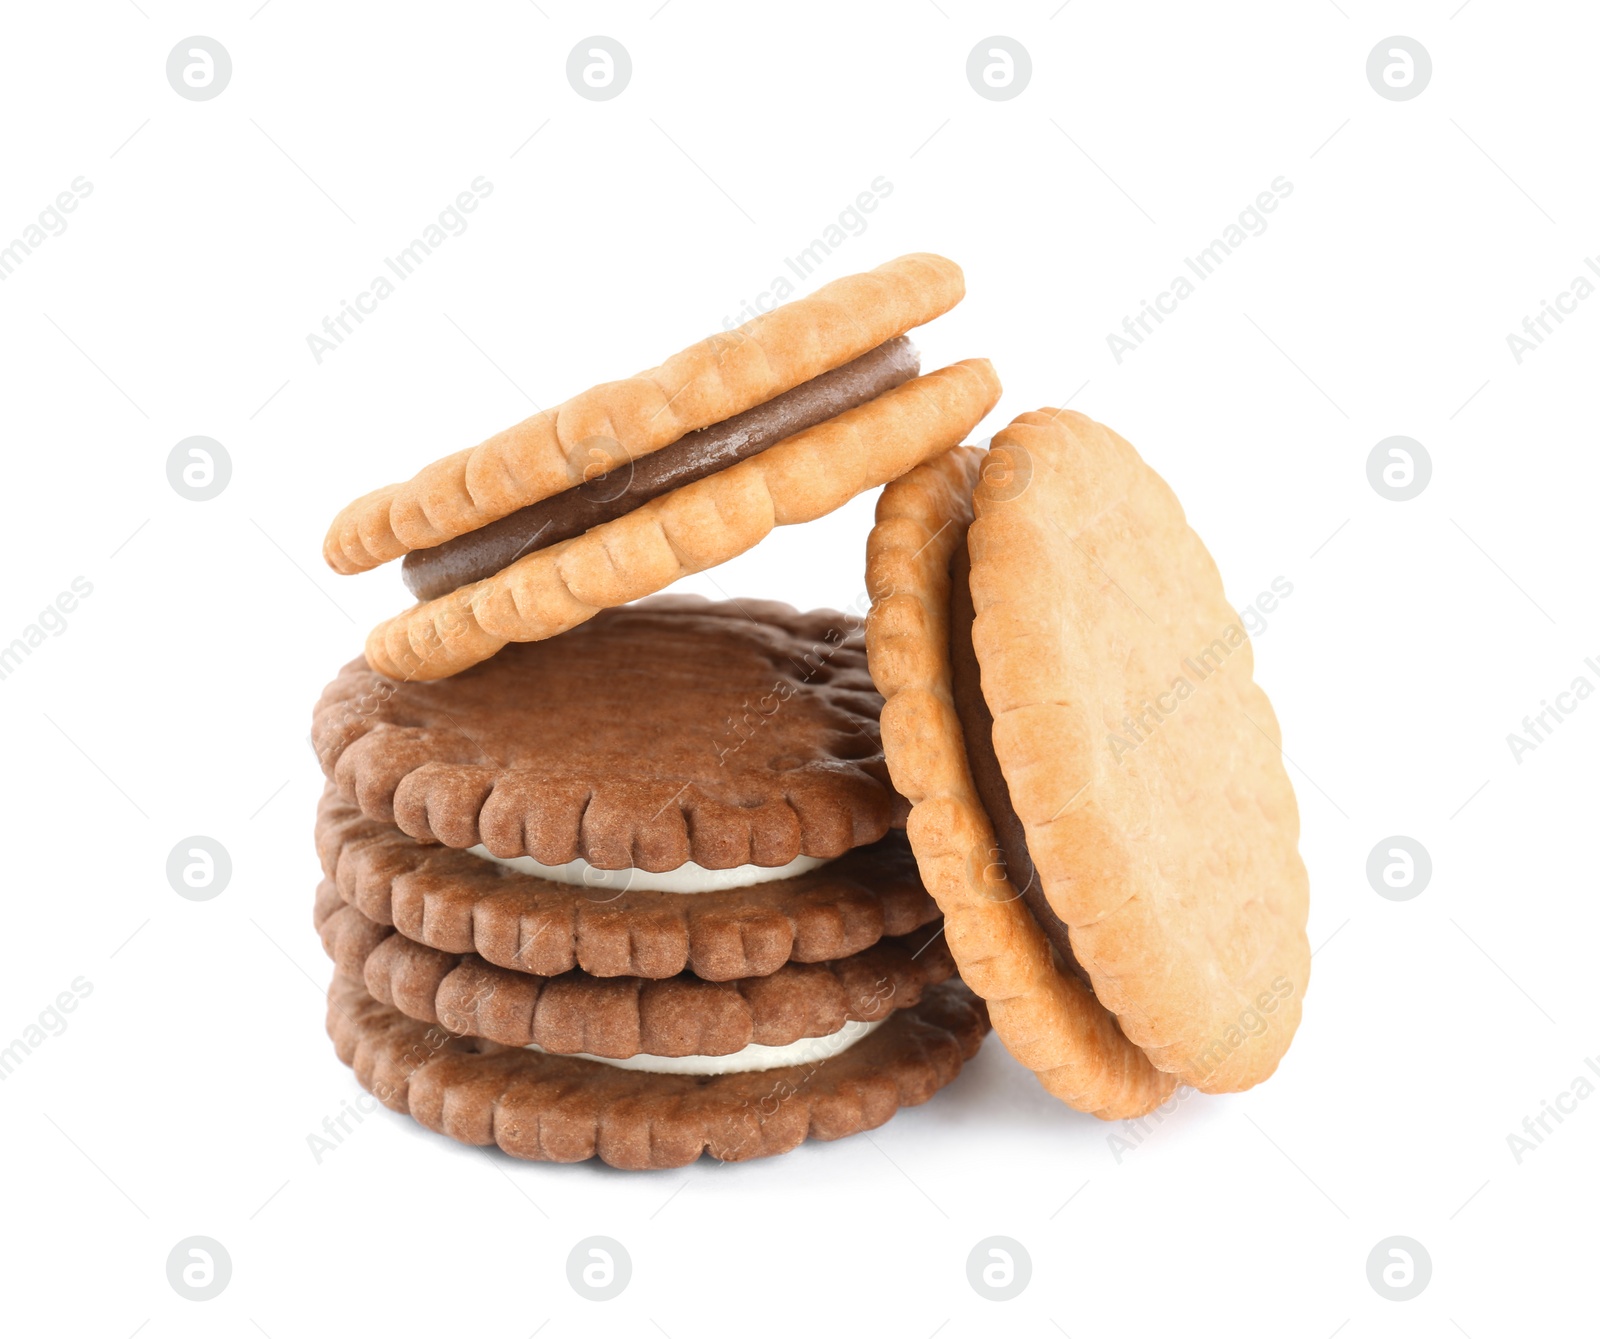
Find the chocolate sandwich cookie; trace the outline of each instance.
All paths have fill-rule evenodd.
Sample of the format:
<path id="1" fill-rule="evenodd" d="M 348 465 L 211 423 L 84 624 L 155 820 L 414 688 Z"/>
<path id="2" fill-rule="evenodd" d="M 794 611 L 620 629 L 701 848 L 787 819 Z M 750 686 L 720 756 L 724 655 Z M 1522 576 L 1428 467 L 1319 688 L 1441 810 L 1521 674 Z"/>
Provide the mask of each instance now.
<path id="1" fill-rule="evenodd" d="M 323 554 L 337 572 L 360 572 L 402 556 L 405 581 L 422 603 L 374 629 L 365 646 L 369 665 L 391 678 L 426 680 L 455 674 L 512 642 L 539 641 L 745 551 L 778 525 L 812 520 L 960 442 L 997 400 L 1000 386 L 987 361 L 970 359 L 925 375 L 905 333 L 950 309 L 965 292 L 960 268 L 942 257 L 917 253 L 833 283 L 731 331 L 711 336 L 646 373 L 600 386 L 347 506 L 327 533 Z"/>
<path id="2" fill-rule="evenodd" d="M 420 1022 L 373 998 L 361 984 L 338 973 L 330 989 L 327 1027 L 340 1059 L 353 1067 L 358 1081 L 387 1106 L 467 1145 L 494 1145 L 515 1158 L 574 1163 L 596 1157 L 620 1169 L 651 1169 L 687 1165 L 706 1153 L 722 1161 L 738 1161 L 790 1151 L 808 1138 L 832 1140 L 879 1127 L 901 1107 L 921 1104 L 952 1080 L 977 1050 L 988 1028 L 983 1005 L 958 979 L 935 985 L 912 1007 L 896 1010 L 866 1033 L 843 1040 L 814 1038 L 805 1051 L 741 1057 L 751 1067 L 707 1072 L 665 1058 L 641 1057 L 620 1061 L 544 1052 L 453 1034 L 441 1025 Z"/>
<path id="3" fill-rule="evenodd" d="M 868 549 L 870 669 L 886 700 L 881 729 L 893 781 L 913 804 L 906 828 L 925 883 L 944 913 L 948 941 L 962 977 L 986 1000 L 1001 1040 L 1061 1100 L 1107 1119 L 1137 1116 L 1160 1104 L 1180 1081 L 1208 1093 L 1245 1089 L 1271 1075 L 1296 1030 L 1309 971 L 1307 877 L 1297 850 L 1298 816 L 1270 703 L 1253 681 L 1251 650 L 1211 559 L 1167 486 L 1121 437 L 1079 414 L 1051 409 L 1018 417 L 984 452 L 963 448 L 930 462 L 884 490 Z"/>
<path id="4" fill-rule="evenodd" d="M 884 837 L 903 806 L 889 785 L 876 725 L 881 699 L 873 687 L 857 622 L 830 611 L 803 613 L 773 602 L 664 597 L 607 612 L 556 641 L 521 644 L 446 682 L 395 682 L 355 660 L 328 686 L 314 712 L 311 741 L 341 798 L 420 841 L 463 848 L 549 879 L 672 890 L 687 877 L 708 889 L 800 873 Z M 744 879 L 705 874 L 743 866 L 759 867 Z M 660 877 L 691 863 L 701 868 L 677 879 Z"/>
<path id="5" fill-rule="evenodd" d="M 767 974 L 789 962 L 816 963 L 861 952 L 885 936 L 903 936 L 938 919 L 938 908 L 924 888 L 903 832 L 890 831 L 881 840 L 789 877 L 684 895 L 669 889 L 610 886 L 609 871 L 587 870 L 587 882 L 548 879 L 467 851 L 417 842 L 393 826 L 366 818 L 330 786 L 318 810 L 317 843 L 325 875 L 340 897 L 375 922 L 393 926 L 412 940 L 451 954 L 472 952 L 503 967 L 552 977 L 579 967 L 593 976 L 671 977 L 686 970 L 713 982 Z"/>
<path id="6" fill-rule="evenodd" d="M 373 997 L 418 1021 L 441 1024 L 451 1032 L 557 1053 L 626 1059 L 642 1054 L 673 1058 L 730 1056 L 752 1046 L 774 1048 L 863 1028 L 920 1001 L 926 989 L 954 975 L 954 964 L 937 928 L 926 928 L 912 936 L 886 940 L 850 957 L 809 965 L 791 962 L 766 975 L 713 983 L 686 972 L 664 979 L 594 977 L 578 969 L 546 977 L 493 965 L 474 954 L 450 954 L 431 949 L 362 916 L 325 883 L 318 891 L 316 922 L 326 951 L 342 974 L 362 982 Z"/>

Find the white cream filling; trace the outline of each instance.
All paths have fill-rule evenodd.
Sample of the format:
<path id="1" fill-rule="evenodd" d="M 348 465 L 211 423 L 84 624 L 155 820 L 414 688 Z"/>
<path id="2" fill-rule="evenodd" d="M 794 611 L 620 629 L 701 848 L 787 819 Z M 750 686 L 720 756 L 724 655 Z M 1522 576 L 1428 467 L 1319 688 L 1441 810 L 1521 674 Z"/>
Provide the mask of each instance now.
<path id="1" fill-rule="evenodd" d="M 567 1058 L 588 1060 L 620 1068 L 654 1073 L 686 1075 L 717 1075 L 762 1071 L 793 1066 L 819 1063 L 838 1055 L 870 1034 L 886 1020 L 849 1021 L 838 1031 L 823 1036 L 806 1038 L 781 1046 L 751 1044 L 736 1052 L 721 1056 L 695 1055 L 676 1057 L 640 1054 L 625 1059 L 607 1058 L 585 1053 L 574 1053 Z M 535 1044 L 524 1048 L 547 1054 L 542 1047 Z"/>
<path id="2" fill-rule="evenodd" d="M 689 894 L 729 890 L 792 877 L 814 870 L 827 862 L 823 858 L 800 856 L 781 866 L 742 865 L 725 869 L 707 869 L 691 861 L 669 871 L 649 871 L 635 868 L 601 869 L 581 858 L 557 865 L 546 865 L 527 856 L 498 857 L 481 844 L 468 848 L 468 853 L 546 880 L 620 892 L 631 890 L 656 891 Z"/>

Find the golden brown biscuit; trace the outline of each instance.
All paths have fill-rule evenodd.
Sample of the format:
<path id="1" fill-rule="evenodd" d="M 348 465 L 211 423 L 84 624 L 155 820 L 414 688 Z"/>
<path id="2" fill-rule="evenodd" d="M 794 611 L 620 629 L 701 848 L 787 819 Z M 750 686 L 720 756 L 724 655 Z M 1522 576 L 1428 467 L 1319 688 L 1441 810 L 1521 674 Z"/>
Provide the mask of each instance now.
<path id="1" fill-rule="evenodd" d="M 997 860 L 995 833 L 972 781 L 960 722 L 952 702 L 950 650 L 950 562 L 971 521 L 971 492 L 983 461 L 982 451 L 960 447 L 886 487 L 868 545 L 868 588 L 874 601 L 867 628 L 869 664 L 886 701 L 880 725 L 893 781 L 914 805 L 907 828 L 924 882 L 945 915 L 946 937 L 963 978 L 987 1002 L 994 1031 L 1021 1062 L 1035 1071 L 1046 1090 L 1072 1105 L 1108 1120 L 1143 1115 L 1164 1100 L 1176 1085 L 1124 1037 L 1115 1020 L 1076 974 L 1058 969 L 1046 937 Z"/>
<path id="2" fill-rule="evenodd" d="M 1101 1000 L 1157 1067 L 1208 1093 L 1246 1089 L 1271 1075 L 1297 1028 L 1310 967 L 1307 875 L 1298 853 L 1299 810 L 1283 763 L 1277 717 L 1253 677 L 1253 652 L 1215 566 L 1170 489 L 1119 435 L 1075 412 L 1047 410 L 1023 415 L 994 438 L 989 458 L 994 475 L 979 480 L 969 544 L 976 618 L 972 635 L 993 720 L 993 742 L 1045 893 Z"/>
<path id="3" fill-rule="evenodd" d="M 914 379 L 864 404 L 695 483 L 674 490 L 578 537 L 529 553 L 494 575 L 413 607 L 377 626 L 366 640 L 366 657 L 375 669 L 391 678 L 428 680 L 450 676 L 491 656 L 508 642 L 541 641 L 577 626 L 598 612 L 651 594 L 687 575 L 721 564 L 754 546 L 776 526 L 808 522 L 959 443 L 998 401 L 1000 383 L 987 360 L 967 360 Z"/>
<path id="4" fill-rule="evenodd" d="M 432 547 L 585 481 L 590 443 L 597 439 L 630 460 L 775 397 L 951 309 L 965 293 L 961 268 L 937 254 L 916 253 L 898 258 L 867 273 L 844 277 L 731 331 L 712 335 L 644 373 L 595 387 L 480 444 L 437 461 L 408 482 L 380 488 L 343 508 L 328 532 L 323 551 L 330 566 L 344 574 L 368 570 L 413 549 Z"/>
<path id="5" fill-rule="evenodd" d="M 881 725 L 891 776 L 914 806 L 907 830 L 928 888 L 945 912 L 951 949 L 967 981 L 989 999 L 996 1031 L 1052 1092 L 1104 1118 L 1150 1110 L 1179 1079 L 1205 1091 L 1236 1091 L 1270 1076 L 1297 1027 L 1308 971 L 1306 871 L 1296 850 L 1300 825 L 1270 706 L 1251 678 L 1251 648 L 1212 563 L 1170 491 L 1122 438 L 1078 414 L 1044 410 L 1013 421 L 986 453 L 954 452 L 884 490 L 869 548 L 868 664 L 886 700 Z M 972 713 L 952 675 L 952 559 L 971 554 L 971 647 L 981 674 L 981 712 Z M 992 718 L 990 759 L 1000 775 L 1000 798 L 973 781 L 983 740 L 972 741 L 973 717 Z M 1005 880 L 1008 863 L 1027 876 L 1034 907 Z M 1011 830 L 1022 849 L 1009 849 L 994 829 Z"/>

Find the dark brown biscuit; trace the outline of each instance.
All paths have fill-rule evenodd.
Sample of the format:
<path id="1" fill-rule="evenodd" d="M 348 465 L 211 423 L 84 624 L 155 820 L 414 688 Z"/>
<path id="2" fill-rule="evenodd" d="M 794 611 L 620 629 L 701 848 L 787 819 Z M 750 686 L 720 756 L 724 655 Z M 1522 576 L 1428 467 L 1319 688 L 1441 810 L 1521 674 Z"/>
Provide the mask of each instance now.
<path id="1" fill-rule="evenodd" d="M 886 940 L 855 956 L 818 964 L 787 963 L 771 975 L 711 983 L 687 973 L 663 980 L 628 977 L 598 978 L 576 970 L 554 977 L 536 976 L 489 964 L 476 954 L 449 954 L 421 945 L 361 915 L 325 880 L 317 895 L 317 923 L 325 949 L 341 973 L 364 982 L 371 996 L 417 1020 L 511 1046 L 537 1045 L 550 1052 L 626 1058 L 642 1053 L 661 1056 L 728 1055 L 752 1044 L 776 1046 L 835 1033 L 849 1021 L 874 1021 L 919 1002 L 926 988 L 954 975 L 954 963 L 938 929 Z"/>
<path id="2" fill-rule="evenodd" d="M 542 976 L 556 976 L 577 967 L 595 976 L 671 977 L 687 970 L 708 981 L 768 975 L 788 961 L 819 962 L 857 954 L 884 937 L 907 934 L 938 919 L 938 909 L 923 887 L 904 835 L 896 832 L 803 875 L 725 891 L 687 894 L 631 889 L 624 892 L 551 882 L 453 848 L 417 843 L 389 825 L 368 819 L 329 787 L 319 807 L 316 837 L 323 870 L 346 903 L 417 942 L 448 953 L 475 952 L 494 964 Z"/>
<path id="3" fill-rule="evenodd" d="M 666 597 L 600 613 L 557 639 L 510 645 L 491 659 L 445 681 L 400 683 L 355 660 L 326 688 L 314 714 L 313 744 L 326 774 L 364 813 L 420 839 L 560 864 L 580 857 L 599 867 L 671 870 L 690 860 L 708 868 L 785 864 L 801 855 L 829 858 L 883 837 L 897 811 L 878 736 L 880 700 L 869 677 L 858 620 L 828 611 L 804 613 L 767 601 L 708 602 L 696 597 Z"/>
<path id="4" fill-rule="evenodd" d="M 956 979 L 930 988 L 919 1005 L 895 1012 L 888 1022 L 840 1054 L 813 1065 L 721 1076 L 662 1075 L 454 1036 L 441 1027 L 418 1022 L 373 999 L 359 984 L 337 974 L 329 993 L 328 1030 L 340 1059 L 354 1068 L 358 1081 L 387 1106 L 465 1144 L 497 1147 L 515 1158 L 572 1163 L 595 1157 L 621 1169 L 686 1166 L 705 1152 L 723 1161 L 737 1161 L 789 1151 L 808 1137 L 828 1141 L 881 1126 L 901 1107 L 920 1104 L 953 1079 L 976 1052 L 989 1027 L 982 1003 Z"/>

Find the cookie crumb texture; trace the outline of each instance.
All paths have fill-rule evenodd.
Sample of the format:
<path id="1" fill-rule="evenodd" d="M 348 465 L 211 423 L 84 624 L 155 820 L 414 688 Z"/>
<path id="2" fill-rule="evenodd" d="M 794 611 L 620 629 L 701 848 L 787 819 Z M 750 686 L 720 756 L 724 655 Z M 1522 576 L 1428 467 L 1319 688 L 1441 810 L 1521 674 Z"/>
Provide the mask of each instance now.
<path id="1" fill-rule="evenodd" d="M 496 855 L 559 864 L 580 857 L 599 867 L 670 870 L 690 860 L 708 868 L 784 864 L 802 854 L 827 859 L 881 839 L 902 810 L 889 785 L 876 723 L 882 702 L 872 685 L 857 621 L 829 611 L 801 613 L 776 602 L 664 597 L 601 613 L 555 641 L 509 645 L 493 658 L 446 681 L 397 683 L 355 660 L 326 689 L 313 715 L 313 746 L 340 795 L 376 822 L 391 823 L 415 839 L 463 849 L 481 843 Z"/>
<path id="2" fill-rule="evenodd" d="M 637 1170 L 685 1166 L 706 1153 L 722 1161 L 740 1161 L 789 1151 L 808 1138 L 831 1140 L 879 1127 L 903 1106 L 919 1105 L 956 1077 L 989 1030 L 983 1004 L 954 979 L 930 988 L 917 1006 L 900 1011 L 850 1049 L 819 1064 L 744 1074 L 689 1076 L 644 1073 L 452 1035 L 437 1025 L 423 1024 L 376 1000 L 357 982 L 337 974 L 330 989 L 327 1027 L 340 1059 L 354 1069 L 357 1079 L 386 1106 L 462 1143 L 497 1147 L 514 1158 L 571 1163 L 596 1157 L 617 1168 Z"/>

